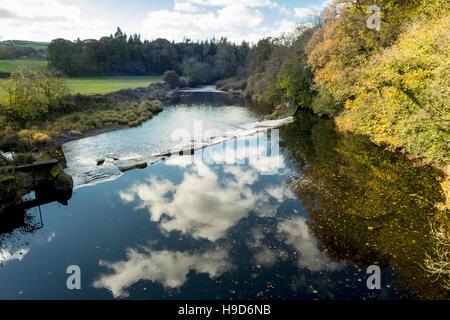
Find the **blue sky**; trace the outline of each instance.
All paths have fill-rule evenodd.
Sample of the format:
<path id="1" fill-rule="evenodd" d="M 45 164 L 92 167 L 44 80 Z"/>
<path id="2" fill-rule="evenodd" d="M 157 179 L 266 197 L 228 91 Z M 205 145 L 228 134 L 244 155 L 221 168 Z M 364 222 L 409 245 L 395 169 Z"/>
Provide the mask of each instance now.
<path id="1" fill-rule="evenodd" d="M 315 15 L 319 14 L 330 0 L 164 0 L 16 0 L 0 0 L 0 40 L 12 39 L 46 41 L 60 37 L 72 40 L 77 39 L 97 38 L 112 33 L 119 25 L 125 33 L 139 33 L 144 39 L 154 39 L 160 37 L 178 41 L 186 37 L 194 40 L 214 37 L 218 38 L 223 36 L 233 41 L 239 42 L 243 40 L 254 42 L 263 37 L 280 35 L 281 33 L 294 31 L 296 24 L 303 23 Z"/>

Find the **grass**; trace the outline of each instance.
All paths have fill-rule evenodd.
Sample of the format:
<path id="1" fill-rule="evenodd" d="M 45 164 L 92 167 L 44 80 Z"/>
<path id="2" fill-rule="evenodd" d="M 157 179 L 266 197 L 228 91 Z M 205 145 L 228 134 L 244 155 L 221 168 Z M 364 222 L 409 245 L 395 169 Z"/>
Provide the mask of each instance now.
<path id="1" fill-rule="evenodd" d="M 85 77 L 67 78 L 66 82 L 73 94 L 105 94 L 123 89 L 133 89 L 139 87 L 147 87 L 149 84 L 163 81 L 161 76 L 115 76 L 113 77 L 103 76 L 101 77 Z"/>
<path id="2" fill-rule="evenodd" d="M 105 76 L 103 77 L 85 77 L 67 78 L 66 82 L 72 94 L 105 94 L 123 89 L 133 89 L 139 87 L 147 87 L 150 83 L 163 82 L 162 76 L 119 76 L 111 77 Z M 6 93 L 2 87 L 6 86 L 8 79 L 4 79 L 0 78 L 0 96 Z"/>
<path id="3" fill-rule="evenodd" d="M 9 73 L 10 73 L 16 70 L 20 65 L 24 65 L 32 67 L 40 67 L 45 68 L 47 64 L 47 61 L 43 60 L 0 60 L 0 72 Z"/>
<path id="4" fill-rule="evenodd" d="M 8 80 L 9 79 L 0 78 L 0 98 L 5 92 L 6 91 L 2 88 L 6 87 Z"/>

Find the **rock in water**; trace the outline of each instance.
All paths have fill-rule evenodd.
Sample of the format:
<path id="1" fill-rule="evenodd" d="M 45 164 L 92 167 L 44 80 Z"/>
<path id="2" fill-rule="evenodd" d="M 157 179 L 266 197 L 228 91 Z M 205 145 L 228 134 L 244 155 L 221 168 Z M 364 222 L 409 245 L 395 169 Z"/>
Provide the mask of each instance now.
<path id="1" fill-rule="evenodd" d="M 118 169 L 122 172 L 124 172 L 136 169 L 143 169 L 147 167 L 147 163 L 145 162 L 141 163 L 139 163 L 127 166 L 119 166 Z"/>
<path id="2" fill-rule="evenodd" d="M 96 160 L 97 164 L 97 166 L 103 165 L 105 161 L 105 159 L 104 158 L 100 158 Z"/>

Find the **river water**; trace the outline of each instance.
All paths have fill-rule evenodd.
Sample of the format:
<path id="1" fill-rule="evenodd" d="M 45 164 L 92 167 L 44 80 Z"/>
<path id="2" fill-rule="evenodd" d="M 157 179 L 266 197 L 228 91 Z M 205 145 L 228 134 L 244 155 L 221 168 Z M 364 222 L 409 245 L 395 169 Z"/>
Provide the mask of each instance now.
<path id="1" fill-rule="evenodd" d="M 64 146 L 69 166 L 67 172 L 74 176 L 76 187 L 67 207 L 53 203 L 29 210 L 15 230 L 3 231 L 0 237 L 0 299 L 280 299 L 367 299 L 448 298 L 448 292 L 424 271 L 423 264 L 436 242 L 430 232 L 429 218 L 439 214 L 435 205 L 444 199 L 438 180 L 439 173 L 430 168 L 416 166 L 401 155 L 386 151 L 359 137 L 337 133 L 332 122 L 304 113 L 295 122 L 277 129 L 259 130 L 276 126 L 273 122 L 263 122 L 264 107 L 247 105 L 222 93 L 198 92 L 188 94 L 141 127 L 111 132 L 69 143 Z M 120 174 L 116 166 L 151 159 L 153 154 L 178 147 L 187 141 L 177 140 L 173 132 L 180 129 L 194 140 L 211 141 L 223 134 L 225 141 L 199 150 L 192 155 L 171 157 L 143 169 Z M 81 290 L 68 290 L 66 268 L 72 265 L 80 266 L 81 274 Z M 366 282 L 369 276 L 365 270 L 373 264 L 381 268 L 381 290 L 369 290 Z M 119 161 L 108 158 L 103 166 L 96 166 L 96 158 L 119 157 Z M 194 134 L 200 123 L 203 134 L 200 139 Z"/>

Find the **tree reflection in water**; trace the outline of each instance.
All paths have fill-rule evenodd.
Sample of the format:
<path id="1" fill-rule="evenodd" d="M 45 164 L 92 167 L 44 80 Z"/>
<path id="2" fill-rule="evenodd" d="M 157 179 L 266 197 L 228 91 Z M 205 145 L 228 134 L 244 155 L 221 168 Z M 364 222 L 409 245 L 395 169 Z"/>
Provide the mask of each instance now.
<path id="1" fill-rule="evenodd" d="M 444 201 L 445 197 L 439 182 L 443 174 L 432 167 L 420 165 L 409 160 L 399 153 L 383 150 L 363 137 L 336 133 L 333 122 L 303 113 L 293 125 L 281 129 L 280 135 L 288 151 L 287 158 L 305 174 L 303 179 L 291 179 L 290 184 L 300 199 L 309 206 L 311 221 L 310 227 L 320 240 L 322 249 L 336 260 L 348 260 L 360 269 L 366 269 L 369 265 L 376 264 L 383 268 L 390 265 L 396 275 L 397 285 L 409 291 L 419 298 L 431 299 L 440 298 L 449 298 L 449 293 L 445 288 L 449 280 L 449 274 L 443 274 L 436 280 L 423 267 L 428 254 L 431 259 L 439 259 L 434 255 L 437 239 L 429 224 L 435 224 L 449 230 L 449 212 L 437 209 L 439 203 Z M 440 261 L 446 264 L 448 269 L 449 261 Z"/>

